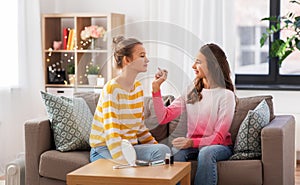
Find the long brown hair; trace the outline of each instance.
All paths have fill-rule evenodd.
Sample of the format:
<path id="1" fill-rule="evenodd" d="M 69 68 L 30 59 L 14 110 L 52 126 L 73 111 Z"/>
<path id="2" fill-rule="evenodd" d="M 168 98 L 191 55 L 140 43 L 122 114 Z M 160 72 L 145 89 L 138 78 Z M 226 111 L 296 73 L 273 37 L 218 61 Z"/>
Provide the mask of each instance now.
<path id="1" fill-rule="evenodd" d="M 205 57 L 207 62 L 207 66 L 211 79 L 213 82 L 215 84 L 219 87 L 225 88 L 230 90 L 234 92 L 234 86 L 230 77 L 230 71 L 229 62 L 228 64 L 227 58 L 224 52 L 218 45 L 211 43 L 212 44 L 207 44 L 201 47 L 200 49 L 200 53 L 202 53 Z M 194 88 L 188 93 L 187 98 L 187 103 L 191 103 L 192 104 L 198 101 L 201 101 L 202 97 L 201 93 L 204 85 L 203 83 L 203 79 L 198 79 L 197 77 L 194 81 Z"/>

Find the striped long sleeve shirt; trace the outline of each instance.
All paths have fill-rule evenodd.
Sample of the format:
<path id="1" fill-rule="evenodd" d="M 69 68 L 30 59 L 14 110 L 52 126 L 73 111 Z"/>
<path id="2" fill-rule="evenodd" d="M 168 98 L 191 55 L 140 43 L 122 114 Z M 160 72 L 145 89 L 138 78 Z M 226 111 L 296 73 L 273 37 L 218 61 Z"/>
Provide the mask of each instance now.
<path id="1" fill-rule="evenodd" d="M 121 147 L 121 140 L 126 139 L 130 141 L 133 145 L 138 144 L 138 141 L 143 144 L 153 144 L 157 142 L 151 134 L 144 124 L 144 108 L 143 93 L 142 86 L 140 82 L 136 81 L 134 85 L 134 89 L 129 92 L 125 90 L 113 79 L 106 83 L 103 89 L 95 111 L 94 117 L 91 130 L 90 139 L 90 146 L 93 148 L 100 146 L 107 146 L 113 159 L 124 159 L 122 154 Z"/>

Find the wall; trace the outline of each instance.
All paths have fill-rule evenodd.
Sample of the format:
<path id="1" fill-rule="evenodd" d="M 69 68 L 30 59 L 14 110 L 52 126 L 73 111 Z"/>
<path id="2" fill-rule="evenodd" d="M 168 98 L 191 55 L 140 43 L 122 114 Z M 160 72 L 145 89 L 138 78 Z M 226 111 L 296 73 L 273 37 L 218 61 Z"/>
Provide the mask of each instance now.
<path id="1" fill-rule="evenodd" d="M 20 57 L 19 66 L 20 83 L 18 88 L 6 89 L 0 89 L 0 147 L 1 151 L 0 160 L 0 176 L 4 173 L 4 169 L 6 164 L 16 158 L 18 154 L 24 152 L 24 121 L 38 117 L 45 116 L 44 106 L 42 104 L 40 97 L 40 90 L 43 90 L 44 85 L 42 62 L 41 43 L 40 39 L 41 35 L 39 22 L 40 18 L 40 13 L 39 0 L 27 0 L 22 2 L 21 0 L 19 12 L 21 19 L 19 25 L 21 29 L 19 35 L 19 59 Z M 50 1 L 45 4 L 49 9 L 47 10 L 51 11 L 52 2 Z M 18 54 L 15 50 L 13 54 Z"/>
<path id="2" fill-rule="evenodd" d="M 86 1 L 78 0 L 55 0 L 55 13 L 69 13 L 78 12 L 101 13 L 108 13 L 112 12 L 117 13 L 121 13 L 126 14 L 126 18 L 125 22 L 127 23 L 131 23 L 137 21 L 141 21 L 145 19 L 146 13 L 146 0 L 128 0 L 124 1 L 116 0 L 84 0 Z M 54 13 L 50 11 L 49 11 L 45 9 L 42 13 Z M 43 0 L 40 5 L 44 4 Z"/>

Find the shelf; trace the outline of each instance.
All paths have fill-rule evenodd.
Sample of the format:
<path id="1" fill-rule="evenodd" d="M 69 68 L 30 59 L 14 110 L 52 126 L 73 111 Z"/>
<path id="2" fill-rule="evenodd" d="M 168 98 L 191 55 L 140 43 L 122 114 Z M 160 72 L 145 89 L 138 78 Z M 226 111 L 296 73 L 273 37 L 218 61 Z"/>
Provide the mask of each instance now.
<path id="1" fill-rule="evenodd" d="M 45 84 L 46 88 L 93 88 L 100 89 L 104 88 L 102 87 L 91 85 L 85 84 L 87 85 L 72 85 L 66 84 L 68 85 L 62 84 Z"/>
<path id="2" fill-rule="evenodd" d="M 43 52 L 48 53 L 73 53 L 76 51 L 74 50 L 46 50 Z"/>
<path id="3" fill-rule="evenodd" d="M 92 64 L 100 69 L 98 75 L 103 76 L 106 82 L 114 77 L 117 73 L 113 67 L 111 43 L 114 36 L 120 35 L 124 34 L 125 16 L 124 14 L 109 13 L 105 14 L 93 13 L 72 13 L 70 14 L 46 14 L 42 15 L 43 60 L 45 84 L 45 88 L 51 88 L 52 92 L 56 90 L 52 88 L 66 88 L 73 89 L 74 92 L 89 89 L 100 89 L 102 88 L 92 85 L 88 85 L 87 70 Z M 94 46 L 95 49 L 90 49 L 91 47 L 89 43 L 85 43 L 87 39 L 86 38 L 84 43 L 81 38 L 81 31 L 92 25 L 96 25 L 104 28 L 107 33 L 106 40 L 100 39 L 95 39 Z M 69 69 L 75 70 L 75 74 L 69 77 L 68 72 Z M 61 41 L 61 45 L 57 44 Z M 55 51 L 53 45 L 55 45 Z M 75 84 L 69 84 L 75 82 Z"/>
<path id="4" fill-rule="evenodd" d="M 46 50 L 43 52 L 48 53 L 72 53 L 76 52 L 81 53 L 106 53 L 109 51 L 107 50 L 103 50 L 99 49 L 91 50 L 81 49 L 77 49 L 79 50 Z"/>
<path id="5" fill-rule="evenodd" d="M 78 53 L 106 53 L 109 51 L 107 50 L 96 49 L 94 50 L 77 50 Z"/>

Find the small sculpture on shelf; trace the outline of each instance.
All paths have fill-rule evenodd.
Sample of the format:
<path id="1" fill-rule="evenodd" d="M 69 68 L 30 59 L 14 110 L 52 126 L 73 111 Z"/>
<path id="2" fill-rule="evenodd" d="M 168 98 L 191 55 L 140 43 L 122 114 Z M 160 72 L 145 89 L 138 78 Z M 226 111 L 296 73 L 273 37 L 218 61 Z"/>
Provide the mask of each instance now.
<path id="1" fill-rule="evenodd" d="M 53 41 L 53 49 L 56 50 L 60 50 L 62 46 L 62 41 Z"/>
<path id="2" fill-rule="evenodd" d="M 48 83 L 51 84 L 65 84 L 66 80 L 65 73 L 65 69 L 60 67 L 60 66 L 56 64 L 60 64 L 58 62 L 55 64 L 49 65 L 47 69 L 48 69 Z"/>

